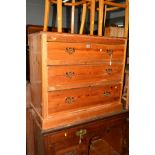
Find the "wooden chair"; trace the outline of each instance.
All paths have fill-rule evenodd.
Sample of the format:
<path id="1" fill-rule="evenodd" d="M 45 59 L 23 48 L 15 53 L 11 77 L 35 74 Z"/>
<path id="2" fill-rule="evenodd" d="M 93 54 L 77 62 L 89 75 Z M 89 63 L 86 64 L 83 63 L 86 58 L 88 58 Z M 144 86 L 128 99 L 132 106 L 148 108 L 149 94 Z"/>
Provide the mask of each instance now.
<path id="1" fill-rule="evenodd" d="M 125 102 L 125 107 L 123 108 L 128 109 L 129 109 L 129 70 L 125 69 L 125 81 L 122 95 L 122 98 Z"/>
<path id="2" fill-rule="evenodd" d="M 128 32 L 129 16 L 129 0 L 125 0 L 125 3 L 121 4 L 123 3 L 119 3 L 115 1 L 117 0 L 98 0 L 99 2 L 99 8 L 96 10 L 99 10 L 98 23 L 98 36 L 102 36 L 102 27 L 105 27 L 106 15 L 107 12 L 116 10 L 124 8 L 122 9 L 125 9 L 125 21 L 124 36 L 125 37 L 127 38 L 128 36 Z M 111 6 L 112 7 L 107 7 L 107 6 Z M 104 19 L 103 17 L 104 15 Z"/>
<path id="3" fill-rule="evenodd" d="M 49 18 L 50 8 L 50 3 L 56 3 L 57 5 L 57 16 L 58 28 L 58 32 L 62 32 L 62 0 L 53 1 L 51 0 L 45 0 L 45 4 L 44 19 L 44 26 L 43 31 L 47 31 Z"/>
<path id="4" fill-rule="evenodd" d="M 56 31 L 61 32 L 62 32 L 62 6 L 64 3 L 64 6 L 68 6 L 72 7 L 71 22 L 71 33 L 74 33 L 74 23 L 75 11 L 75 7 L 81 5 L 83 5 L 82 18 L 81 22 L 80 31 L 80 32 L 78 33 L 83 34 L 84 27 L 86 15 L 86 6 L 87 0 L 82 0 L 77 2 L 74 0 L 71 1 L 73 2 L 67 2 L 70 0 L 63 0 L 65 1 L 59 0 L 46 0 L 45 3 L 45 7 L 44 22 L 44 26 L 43 31 L 47 31 L 48 23 L 49 19 L 50 3 L 56 4 L 57 6 L 57 20 L 58 30 Z"/>
<path id="5" fill-rule="evenodd" d="M 95 13 L 95 10 L 96 0 L 89 0 L 88 3 L 88 7 L 90 10 L 90 35 L 93 35 L 94 29 Z"/>

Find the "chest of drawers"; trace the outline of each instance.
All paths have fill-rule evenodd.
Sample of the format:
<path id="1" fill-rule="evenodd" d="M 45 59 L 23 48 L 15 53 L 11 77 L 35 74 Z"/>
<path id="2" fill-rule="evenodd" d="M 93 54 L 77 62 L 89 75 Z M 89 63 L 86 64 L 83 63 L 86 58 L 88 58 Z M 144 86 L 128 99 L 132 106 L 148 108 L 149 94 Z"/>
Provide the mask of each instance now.
<path id="1" fill-rule="evenodd" d="M 41 128 L 46 129 L 64 126 L 68 126 L 74 123 L 79 123 L 88 120 L 97 118 L 114 112 L 118 112 L 122 111 L 121 97 L 124 73 L 124 68 L 126 53 L 126 39 L 123 39 L 83 35 L 48 32 L 38 32 L 40 33 L 30 34 L 29 37 L 30 61 L 30 77 L 32 101 L 31 105 L 35 113 L 35 116 Z"/>

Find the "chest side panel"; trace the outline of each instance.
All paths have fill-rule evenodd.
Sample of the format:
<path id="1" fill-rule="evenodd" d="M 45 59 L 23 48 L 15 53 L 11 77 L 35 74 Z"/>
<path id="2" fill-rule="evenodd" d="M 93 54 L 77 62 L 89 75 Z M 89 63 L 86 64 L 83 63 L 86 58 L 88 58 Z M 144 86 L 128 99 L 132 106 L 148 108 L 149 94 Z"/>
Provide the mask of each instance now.
<path id="1" fill-rule="evenodd" d="M 30 35 L 29 38 L 29 43 L 30 57 L 29 55 L 30 63 L 30 76 L 31 90 L 32 106 L 34 106 L 35 110 L 41 115 L 42 115 L 42 76 L 41 78 L 42 73 L 41 66 L 42 62 L 41 53 L 41 37 L 38 35 Z"/>

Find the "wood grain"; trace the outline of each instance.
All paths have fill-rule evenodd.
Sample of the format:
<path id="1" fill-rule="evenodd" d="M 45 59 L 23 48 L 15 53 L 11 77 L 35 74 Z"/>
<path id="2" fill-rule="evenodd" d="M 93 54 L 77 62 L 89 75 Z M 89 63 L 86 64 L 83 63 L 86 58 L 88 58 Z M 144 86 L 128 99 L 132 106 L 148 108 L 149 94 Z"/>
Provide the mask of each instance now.
<path id="1" fill-rule="evenodd" d="M 84 108 L 80 110 L 79 111 L 75 110 L 68 112 L 62 112 L 51 115 L 48 119 L 44 120 L 43 119 L 42 125 L 42 129 L 49 129 L 49 128 L 53 129 L 57 127 L 61 127 L 70 125 L 76 122 L 76 123 L 80 123 L 84 121 L 88 121 L 102 116 L 105 115 L 111 114 L 115 112 L 115 113 L 120 112 L 121 112 L 122 108 L 122 104 L 117 102 L 110 102 L 109 104 L 101 105 L 93 107 L 85 108 Z"/>
<path id="2" fill-rule="evenodd" d="M 101 64 L 97 65 L 73 65 L 65 66 L 67 65 L 59 66 L 49 66 L 48 69 L 48 90 L 56 90 L 67 89 L 76 88 L 84 86 L 90 86 L 95 84 L 98 85 L 102 83 L 103 84 L 106 82 L 119 81 L 117 82 L 121 81 L 121 74 L 123 70 L 123 65 L 121 64 L 111 64 L 113 65 L 105 64 Z"/>
<path id="3" fill-rule="evenodd" d="M 42 80 L 42 102 L 43 110 L 42 108 L 43 118 L 46 118 L 48 115 L 47 111 L 48 107 L 48 99 L 47 94 L 48 96 L 47 92 L 48 82 L 48 71 L 46 66 L 47 62 L 47 51 L 46 53 L 47 49 L 47 37 L 44 33 L 41 37 L 42 37 L 41 43 L 42 51 L 42 57 L 41 55 L 42 61 L 41 67 L 42 73 L 42 78 L 41 76 Z"/>
<path id="4" fill-rule="evenodd" d="M 51 42 L 47 44 L 48 52 L 48 65 L 52 65 L 71 64 L 84 64 L 103 63 L 113 61 L 118 61 L 122 62 L 123 61 L 124 53 L 124 45 L 106 45 L 102 44 L 84 43 L 63 43 Z M 67 49 L 71 49 L 73 52 L 70 54 L 67 50 Z M 112 55 L 109 54 L 109 52 L 112 52 Z"/>
<path id="5" fill-rule="evenodd" d="M 74 29 L 75 17 L 75 7 L 76 6 L 72 5 L 71 18 L 71 33 L 74 33 Z M 72 3 L 75 3 L 75 0 L 72 0 Z"/>
<path id="6" fill-rule="evenodd" d="M 122 110 L 121 98 L 123 79 L 126 50 L 126 39 L 117 38 L 99 37 L 84 35 L 80 35 L 50 32 L 41 32 L 29 35 L 30 49 L 31 72 L 32 96 L 32 107 L 34 110 L 35 116 L 38 121 L 39 126 L 44 129 L 54 128 L 88 120 L 97 118 L 103 115 L 106 115 L 115 112 L 121 112 Z M 118 89 L 113 89 L 116 85 Z M 103 96 L 104 92 L 107 96 Z M 112 96 L 108 96 L 109 93 Z"/>
<path id="7" fill-rule="evenodd" d="M 102 29 L 103 23 L 104 9 L 104 0 L 99 0 L 99 9 L 98 22 L 98 36 L 102 36 Z"/>
<path id="8" fill-rule="evenodd" d="M 57 0 L 57 22 L 58 28 L 57 32 L 62 32 L 62 0 Z"/>
<path id="9" fill-rule="evenodd" d="M 90 35 L 93 35 L 94 30 L 94 26 L 95 14 L 95 0 L 91 0 L 90 3 Z"/>
<path id="10" fill-rule="evenodd" d="M 127 39 L 125 43 L 124 55 L 123 62 L 124 60 L 123 64 L 123 68 L 122 77 L 122 82 L 123 82 L 125 73 L 125 69 L 126 61 L 126 57 L 127 43 Z M 121 89 L 120 100 L 121 102 L 121 98 L 123 93 L 123 84 L 122 83 Z"/>
<path id="11" fill-rule="evenodd" d="M 41 40 L 39 36 L 37 35 L 29 35 L 29 44 L 30 52 L 29 56 L 30 60 L 30 75 L 31 89 L 31 93 L 32 103 L 40 115 L 42 115 L 42 87 L 41 82 L 42 84 L 41 73 Z"/>
<path id="12" fill-rule="evenodd" d="M 74 34 L 64 33 L 48 32 L 43 32 L 39 33 L 41 34 L 45 33 L 47 36 L 47 42 L 65 42 L 80 43 L 80 42 L 85 43 L 94 43 L 112 45 L 117 45 L 124 44 L 126 39 L 122 38 L 118 38 L 104 37 L 105 36 L 100 37 L 93 35 L 94 36 L 88 35 L 84 35 Z"/>
<path id="13" fill-rule="evenodd" d="M 49 13 L 50 13 L 50 1 L 49 0 L 45 0 L 45 5 L 44 18 L 44 24 L 43 31 L 47 31 L 48 29 Z"/>
<path id="14" fill-rule="evenodd" d="M 92 87 L 67 90 L 59 91 L 53 91 L 49 92 L 48 96 L 49 106 L 48 111 L 49 115 L 51 115 L 56 112 L 67 111 L 71 111 L 69 110 L 75 109 L 79 110 L 87 107 L 100 105 L 107 104 L 110 102 L 117 102 L 119 101 L 120 89 L 120 84 L 118 85 L 112 85 L 100 86 Z"/>
<path id="15" fill-rule="evenodd" d="M 84 3 L 83 6 L 81 20 L 81 22 L 79 34 L 83 34 L 85 21 L 86 17 L 86 13 L 87 5 L 88 4 Z"/>
<path id="16" fill-rule="evenodd" d="M 123 4 L 109 1 L 105 1 L 104 3 L 108 5 L 122 8 L 126 8 L 126 4 Z"/>
<path id="17" fill-rule="evenodd" d="M 125 24 L 124 37 L 128 38 L 128 34 L 129 24 L 129 0 L 126 0 L 126 4 L 125 13 Z"/>

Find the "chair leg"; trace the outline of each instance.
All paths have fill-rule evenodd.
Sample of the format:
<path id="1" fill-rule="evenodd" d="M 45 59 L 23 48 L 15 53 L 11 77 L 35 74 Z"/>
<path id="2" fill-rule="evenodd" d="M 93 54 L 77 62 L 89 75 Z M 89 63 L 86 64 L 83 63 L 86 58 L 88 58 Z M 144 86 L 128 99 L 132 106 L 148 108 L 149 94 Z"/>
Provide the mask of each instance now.
<path id="1" fill-rule="evenodd" d="M 128 38 L 126 37 L 128 37 L 128 33 L 129 21 L 129 2 L 130 1 L 126 0 L 126 4 L 125 13 L 125 24 L 124 37 Z"/>
<path id="2" fill-rule="evenodd" d="M 104 17 L 103 30 L 105 36 L 105 34 L 106 21 L 107 9 L 107 5 L 105 5 L 104 10 Z"/>
<path id="3" fill-rule="evenodd" d="M 72 8 L 71 21 L 71 33 L 74 33 L 74 28 L 75 14 L 75 6 L 73 4 Z M 75 0 L 72 0 L 72 3 L 75 3 Z"/>
<path id="4" fill-rule="evenodd" d="M 126 105 L 126 109 L 129 109 L 129 86 L 127 89 L 127 94 Z"/>
<path id="5" fill-rule="evenodd" d="M 94 24 L 95 12 L 95 0 L 91 0 L 90 13 L 90 35 L 93 35 L 94 28 Z"/>
<path id="6" fill-rule="evenodd" d="M 126 109 L 129 109 L 129 74 L 127 74 L 127 90 L 126 103 Z"/>
<path id="7" fill-rule="evenodd" d="M 86 2 L 84 5 L 83 3 L 83 7 L 81 20 L 80 33 L 81 34 L 83 34 L 84 27 L 86 16 Z"/>
<path id="8" fill-rule="evenodd" d="M 56 31 L 61 32 L 62 32 L 62 0 L 57 0 L 57 20 L 58 30 Z"/>
<path id="9" fill-rule="evenodd" d="M 49 0 L 47 0 L 45 1 L 45 5 L 44 18 L 44 26 L 43 31 L 47 31 L 48 24 L 49 18 L 50 4 Z"/>
<path id="10" fill-rule="evenodd" d="M 104 0 L 99 0 L 99 12 L 98 25 L 98 36 L 102 36 L 102 32 L 103 20 L 104 6 Z"/>

